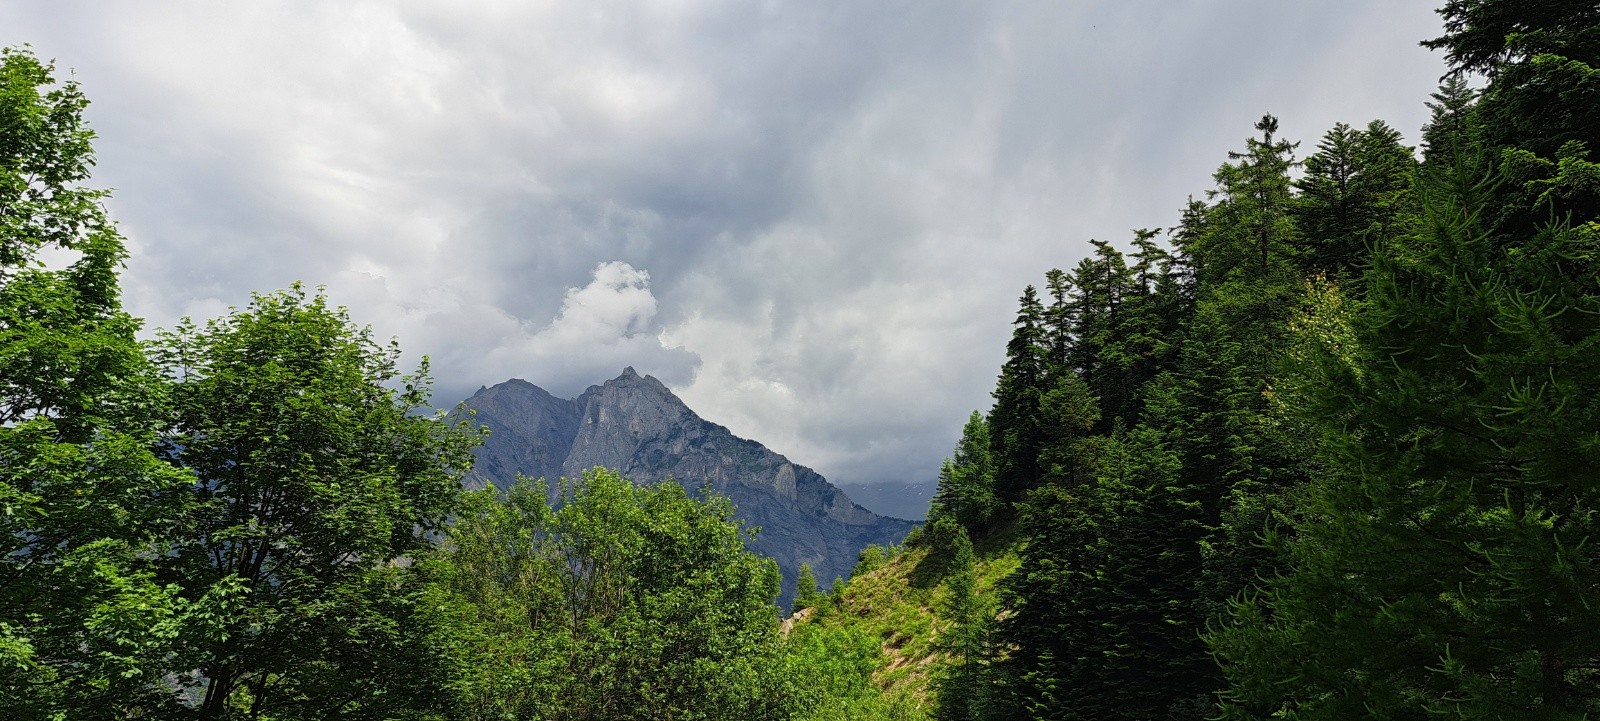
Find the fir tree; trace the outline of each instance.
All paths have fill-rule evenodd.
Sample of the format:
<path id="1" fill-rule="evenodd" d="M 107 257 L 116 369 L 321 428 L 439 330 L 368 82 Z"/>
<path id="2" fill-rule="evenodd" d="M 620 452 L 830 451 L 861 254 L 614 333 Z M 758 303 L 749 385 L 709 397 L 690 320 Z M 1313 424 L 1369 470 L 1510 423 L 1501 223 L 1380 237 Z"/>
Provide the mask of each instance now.
<path id="1" fill-rule="evenodd" d="M 1470 117 L 1506 184 L 1490 205 L 1489 228 L 1527 238 L 1552 219 L 1569 216 L 1575 226 L 1600 218 L 1600 185 L 1592 180 L 1600 170 L 1589 154 L 1600 147 L 1600 7 L 1587 0 L 1451 0 L 1439 11 L 1445 22 L 1445 34 L 1423 45 L 1443 50 L 1454 74 L 1478 73 L 1490 79 Z"/>
<path id="2" fill-rule="evenodd" d="M 1367 304 L 1340 316 L 1336 295 L 1319 306 L 1325 321 L 1315 324 L 1300 407 L 1319 424 L 1331 471 L 1312 486 L 1305 520 L 1290 548 L 1294 569 L 1272 583 L 1259 603 L 1239 603 L 1236 623 L 1211 638 L 1231 677 L 1230 711 L 1237 718 L 1474 718 L 1579 719 L 1600 714 L 1600 653 L 1591 632 L 1600 621 L 1600 563 L 1586 546 L 1597 531 L 1594 469 L 1600 466 L 1600 408 L 1594 401 L 1600 369 L 1600 244 L 1593 233 L 1556 223 L 1512 246 L 1488 230 L 1485 211 L 1495 203 L 1493 186 L 1460 172 L 1445 186 L 1432 188 L 1422 229 L 1377 258 Z"/>
<path id="3" fill-rule="evenodd" d="M 1305 175 L 1294 183 L 1300 193 L 1294 200 L 1294 215 L 1299 233 L 1306 239 L 1306 250 L 1301 265 L 1305 274 L 1320 273 L 1346 283 L 1358 281 L 1370 246 L 1380 244 L 1398 232 L 1398 218 L 1410 210 L 1408 202 L 1415 166 L 1412 150 L 1401 144 L 1399 134 L 1381 121 L 1374 121 L 1361 131 L 1341 123 L 1330 130 L 1319 144 L 1317 151 L 1305 160 Z"/>
<path id="4" fill-rule="evenodd" d="M 952 456 L 942 463 L 937 487 L 930 511 L 930 518 L 951 517 L 971 533 L 977 533 L 983 530 L 998 509 L 998 501 L 994 490 L 995 475 L 988 424 L 980 412 L 974 411 L 970 416 Z"/>
<path id="5" fill-rule="evenodd" d="M 1436 92 L 1431 94 L 1432 102 L 1425 103 L 1431 114 L 1422 131 L 1422 143 L 1425 164 L 1431 168 L 1452 169 L 1457 163 L 1477 158 L 1482 152 L 1480 123 L 1472 113 L 1478 94 L 1461 74 L 1452 74 L 1444 79 Z"/>
<path id="6" fill-rule="evenodd" d="M 950 595 L 942 610 L 950 625 L 940 638 L 939 647 L 953 659 L 935 680 L 938 703 L 934 717 L 942 721 L 970 721 L 979 717 L 982 704 L 982 642 L 987 623 L 979 614 L 979 603 L 976 593 L 976 559 L 972 543 L 965 533 L 958 529 L 951 543 L 951 556 L 948 563 L 945 583 Z"/>
<path id="7" fill-rule="evenodd" d="M 1045 360 L 1047 351 L 1043 325 L 1044 309 L 1032 285 L 1025 289 L 1004 364 L 994 394 L 996 402 L 989 415 L 989 430 L 995 470 L 995 487 L 997 495 L 1003 501 L 1017 501 L 1039 481 L 1038 454 L 1042 444 L 1044 429 L 1040 417 L 1040 402 L 1047 389 Z"/>

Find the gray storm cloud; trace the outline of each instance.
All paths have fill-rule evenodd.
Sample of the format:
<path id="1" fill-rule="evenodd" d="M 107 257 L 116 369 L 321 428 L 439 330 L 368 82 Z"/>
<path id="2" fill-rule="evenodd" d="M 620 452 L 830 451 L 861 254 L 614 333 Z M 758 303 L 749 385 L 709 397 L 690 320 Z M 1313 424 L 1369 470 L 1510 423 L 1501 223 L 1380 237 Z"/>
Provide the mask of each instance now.
<path id="1" fill-rule="evenodd" d="M 973 408 L 986 408 L 1018 293 L 1052 266 L 1072 266 L 1093 237 L 1123 241 L 1133 228 L 1172 225 L 1186 197 L 1208 189 L 1212 172 L 1270 110 L 1305 150 L 1332 124 L 1384 118 L 1414 139 L 1442 64 L 1415 44 L 1439 31 L 1426 3 L 1286 3 L 1275 0 L 1084 2 L 908 2 L 688 0 L 625 3 L 397 0 L 120 3 L 60 0 L 0 5 L 0 44 L 31 43 L 84 84 L 100 152 L 97 182 L 117 189 L 110 205 L 135 251 L 125 277 L 129 306 L 154 324 L 217 313 L 296 280 L 323 285 L 359 319 L 433 361 L 442 403 L 515 375 L 567 395 L 631 366 L 662 378 L 701 414 L 844 482 L 929 479 Z"/>

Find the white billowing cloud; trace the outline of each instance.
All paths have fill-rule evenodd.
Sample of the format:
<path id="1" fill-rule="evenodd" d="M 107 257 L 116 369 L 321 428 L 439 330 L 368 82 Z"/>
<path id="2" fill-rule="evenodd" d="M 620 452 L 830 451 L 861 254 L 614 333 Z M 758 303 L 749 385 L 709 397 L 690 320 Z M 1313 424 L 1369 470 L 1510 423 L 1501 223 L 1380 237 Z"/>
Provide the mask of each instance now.
<path id="1" fill-rule="evenodd" d="M 668 383 L 681 384 L 690 378 L 697 360 L 693 353 L 664 341 L 664 333 L 653 324 L 657 303 L 649 288 L 649 273 L 618 260 L 597 264 L 587 285 L 566 291 L 558 316 L 547 326 L 533 333 L 505 339 L 484 357 L 486 365 L 501 372 L 502 377 L 531 376 L 535 383 L 554 393 L 571 397 L 579 389 L 612 377 L 625 366 L 633 366 L 641 373 L 653 374 Z"/>
<path id="2" fill-rule="evenodd" d="M 569 289 L 565 295 L 560 313 L 550 326 L 535 336 L 534 341 L 559 351 L 632 338 L 647 328 L 656 311 L 656 301 L 649 289 L 649 273 L 619 261 L 610 261 L 596 265 L 591 280 L 585 287 Z"/>
<path id="3" fill-rule="evenodd" d="M 597 263 L 585 285 L 568 287 L 554 319 L 520 318 L 494 306 L 472 290 L 470 283 L 410 287 L 390 269 L 376 266 L 344 272 L 329 292 L 335 301 L 375 315 L 374 331 L 381 336 L 398 336 L 411 354 L 429 353 L 438 383 L 437 402 L 448 406 L 471 390 L 461 387 L 461 375 L 488 385 L 513 377 L 525 378 L 562 397 L 573 397 L 588 386 L 612 377 L 629 364 L 670 384 L 688 383 L 698 362 L 696 355 L 664 340 L 648 272 L 618 260 Z"/>
<path id="4" fill-rule="evenodd" d="M 766 0 L 643 0 L 601 3 L 560 0 L 393 0 L 119 3 L 55 0 L 48 3 L 0 3 L 0 45 L 28 42 L 83 83 L 100 153 L 95 182 L 117 188 L 109 203 L 134 251 L 124 280 L 129 307 L 155 324 L 214 313 L 295 281 L 322 286 L 359 321 L 433 361 L 438 400 L 449 405 L 479 386 L 519 376 L 567 397 L 630 366 L 661 378 L 701 414 L 843 482 L 932 478 L 971 409 L 987 407 L 1019 293 L 1052 266 L 1073 266 L 1091 238 L 1125 241 L 1133 228 L 1172 226 L 1187 195 L 1205 193 L 1215 169 L 1269 111 L 1305 154 L 1332 123 L 1386 119 L 1414 141 L 1441 64 L 1415 42 L 1439 32 L 1427 3 L 1126 0 L 1122 2 Z"/>

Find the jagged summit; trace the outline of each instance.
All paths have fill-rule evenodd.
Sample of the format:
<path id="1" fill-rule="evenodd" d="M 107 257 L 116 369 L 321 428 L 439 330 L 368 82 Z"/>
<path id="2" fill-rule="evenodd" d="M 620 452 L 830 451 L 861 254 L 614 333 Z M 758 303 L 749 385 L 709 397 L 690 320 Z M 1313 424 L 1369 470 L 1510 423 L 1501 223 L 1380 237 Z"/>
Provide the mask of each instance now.
<path id="1" fill-rule="evenodd" d="M 784 599 L 790 598 L 798 565 L 810 562 L 820 581 L 848 575 L 861 548 L 871 544 L 898 543 L 915 523 L 881 516 L 857 505 L 815 471 L 793 463 L 756 442 L 734 436 L 727 428 L 700 418 L 657 379 L 628 367 L 616 378 L 589 388 L 573 400 L 561 399 L 528 382 L 516 378 L 481 390 L 464 402 L 492 432 L 487 442 L 477 451 L 476 484 L 506 487 L 521 473 L 530 477 L 576 477 L 596 465 L 614 469 L 639 482 L 659 482 L 671 479 L 693 490 L 707 484 L 736 503 L 738 518 L 762 531 L 751 548 L 777 560 L 784 573 Z"/>

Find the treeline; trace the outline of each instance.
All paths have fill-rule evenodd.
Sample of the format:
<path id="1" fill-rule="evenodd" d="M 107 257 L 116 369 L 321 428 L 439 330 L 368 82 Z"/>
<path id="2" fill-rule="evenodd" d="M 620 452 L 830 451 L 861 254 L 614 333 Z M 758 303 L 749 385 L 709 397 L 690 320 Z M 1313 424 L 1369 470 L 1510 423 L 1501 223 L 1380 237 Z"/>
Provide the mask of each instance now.
<path id="1" fill-rule="evenodd" d="M 86 186 L 93 157 L 82 92 L 24 49 L 0 54 L 0 544 L 0 715 L 9 720 L 176 719 L 827 719 L 838 699 L 867 697 L 878 650 L 875 640 L 830 630 L 779 635 L 776 564 L 745 551 L 746 536 L 725 498 L 693 496 L 672 483 L 643 488 L 602 469 L 560 485 L 558 505 L 533 481 L 508 490 L 462 491 L 479 430 L 427 412 L 428 366 L 402 374 L 395 344 L 380 344 L 323 296 L 298 287 L 259 296 L 221 318 L 158 332 L 150 343 L 136 341 L 139 322 L 122 310 L 117 276 L 127 250 L 101 205 L 106 193 Z"/>
<path id="2" fill-rule="evenodd" d="M 1136 232 L 1127 253 L 1103 241 L 1070 272 L 1048 271 L 1043 294 L 1026 288 L 989 413 L 973 415 L 942 474 L 928 537 L 985 536 L 1015 528 L 1027 538 L 1021 568 L 1005 580 L 999 614 L 967 619 L 939 688 L 939 717 L 947 719 L 1582 719 L 1600 715 L 1600 555 L 1600 223 L 1600 166 L 1590 160 L 1600 129 L 1600 4 L 1574 1 L 1454 0 L 1441 9 L 1446 34 L 1423 44 L 1444 51 L 1449 67 L 1416 154 L 1385 122 L 1333 127 L 1302 160 L 1270 114 L 1215 173 L 1216 188 L 1187 204 L 1175 229 Z"/>

